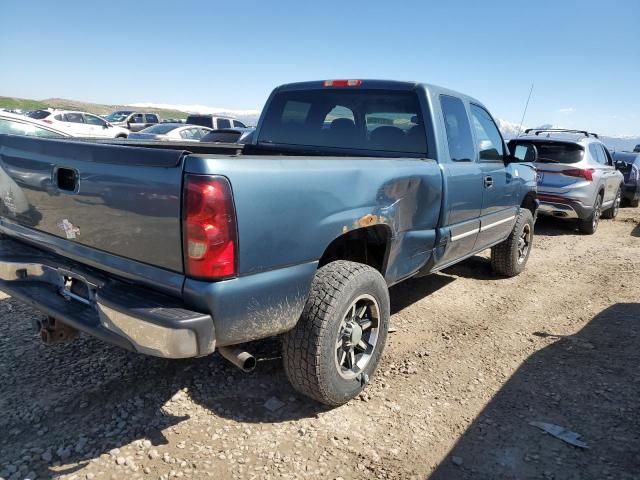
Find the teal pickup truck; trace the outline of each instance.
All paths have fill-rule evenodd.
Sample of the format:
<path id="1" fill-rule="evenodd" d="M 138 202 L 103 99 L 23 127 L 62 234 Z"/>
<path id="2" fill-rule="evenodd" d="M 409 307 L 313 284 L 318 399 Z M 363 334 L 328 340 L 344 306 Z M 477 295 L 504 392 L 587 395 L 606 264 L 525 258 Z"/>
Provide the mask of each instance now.
<path id="1" fill-rule="evenodd" d="M 42 339 L 48 343 L 70 340 L 81 331 L 133 351 L 169 358 L 204 356 L 216 351 L 247 371 L 256 361 L 240 344 L 281 334 L 284 368 L 294 388 L 327 405 L 340 405 L 357 395 L 370 380 L 381 358 L 387 335 L 390 313 L 388 287 L 411 277 L 435 272 L 489 248 L 496 274 L 511 277 L 523 271 L 531 250 L 536 209 L 535 147 L 522 145 L 510 153 L 486 107 L 473 98 L 442 88 L 420 83 L 373 80 L 329 80 L 283 85 L 271 94 L 256 129 L 243 144 L 110 141 L 85 141 L 0 135 L 0 289 L 44 312 L 37 324 Z"/>

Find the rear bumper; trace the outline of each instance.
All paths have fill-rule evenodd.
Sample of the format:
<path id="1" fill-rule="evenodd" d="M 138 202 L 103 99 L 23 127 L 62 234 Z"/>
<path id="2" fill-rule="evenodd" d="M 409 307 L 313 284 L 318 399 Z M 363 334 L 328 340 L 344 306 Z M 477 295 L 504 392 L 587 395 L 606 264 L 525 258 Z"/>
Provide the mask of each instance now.
<path id="1" fill-rule="evenodd" d="M 540 194 L 539 192 L 538 197 L 540 201 L 540 205 L 538 210 L 540 215 L 548 215 L 562 218 L 585 219 L 589 217 L 593 212 L 593 206 L 585 206 L 582 202 L 568 198 L 555 195 Z"/>
<path id="2" fill-rule="evenodd" d="M 109 343 L 140 353 L 167 358 L 185 358 L 205 355 L 215 351 L 215 334 L 213 321 L 210 315 L 188 310 L 175 298 L 106 276 L 101 272 L 80 265 L 57 255 L 45 252 L 8 238 L 1 238 L 0 243 L 0 290 L 73 327 Z"/>

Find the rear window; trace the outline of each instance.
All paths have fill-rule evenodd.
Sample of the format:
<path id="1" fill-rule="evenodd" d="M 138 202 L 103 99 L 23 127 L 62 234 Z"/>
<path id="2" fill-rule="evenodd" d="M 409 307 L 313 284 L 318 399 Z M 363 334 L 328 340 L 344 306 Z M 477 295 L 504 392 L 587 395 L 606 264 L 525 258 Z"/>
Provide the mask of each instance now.
<path id="1" fill-rule="evenodd" d="M 425 154 L 427 149 L 424 125 L 417 96 L 414 92 L 404 92 L 377 90 L 347 90 L 318 90 L 281 92 L 274 98 L 263 123 L 258 143 L 317 147 L 342 148 L 416 154 Z"/>
<path id="2" fill-rule="evenodd" d="M 50 111 L 44 110 L 36 110 L 36 111 L 29 112 L 27 116 L 34 119 L 41 120 L 48 117 L 51 113 Z"/>
<path id="3" fill-rule="evenodd" d="M 212 121 L 212 116 L 195 115 L 191 115 L 193 116 L 188 116 L 186 120 L 186 124 L 196 125 L 210 127 L 208 128 L 213 128 Z"/>
<path id="4" fill-rule="evenodd" d="M 542 163 L 557 163 L 568 164 L 580 162 L 584 156 L 584 148 L 577 144 L 558 142 L 528 142 L 518 140 L 509 142 L 510 151 L 514 151 L 516 144 L 534 144 L 538 153 L 538 158 L 537 162 Z"/>

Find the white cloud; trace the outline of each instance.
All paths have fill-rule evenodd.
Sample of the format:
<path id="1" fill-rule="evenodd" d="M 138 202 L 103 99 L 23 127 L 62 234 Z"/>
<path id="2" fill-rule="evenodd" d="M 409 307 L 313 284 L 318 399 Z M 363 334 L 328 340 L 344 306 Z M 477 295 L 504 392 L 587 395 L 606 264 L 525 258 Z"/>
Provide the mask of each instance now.
<path id="1" fill-rule="evenodd" d="M 259 116 L 260 112 L 259 110 L 237 110 L 225 108 L 194 104 L 190 105 L 180 104 L 170 104 L 145 102 L 127 104 L 130 106 L 140 108 L 152 108 L 176 110 L 188 113 L 207 114 L 221 115 L 242 117 L 255 116 Z"/>
<path id="2" fill-rule="evenodd" d="M 571 107 L 565 107 L 567 108 L 562 108 L 556 111 L 559 113 L 564 114 L 570 114 L 575 112 L 575 108 Z"/>

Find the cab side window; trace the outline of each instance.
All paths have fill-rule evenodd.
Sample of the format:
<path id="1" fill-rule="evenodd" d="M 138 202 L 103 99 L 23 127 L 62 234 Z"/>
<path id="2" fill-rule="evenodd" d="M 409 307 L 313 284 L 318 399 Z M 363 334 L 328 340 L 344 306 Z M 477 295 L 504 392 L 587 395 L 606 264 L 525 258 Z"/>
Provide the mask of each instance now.
<path id="1" fill-rule="evenodd" d="M 453 161 L 474 161 L 475 153 L 468 116 L 463 102 L 458 98 L 446 95 L 441 95 L 440 100 L 444 118 L 450 156 Z"/>
<path id="2" fill-rule="evenodd" d="M 143 114 L 136 114 L 131 118 L 130 122 L 133 123 L 138 123 L 140 124 L 145 123 L 144 117 Z"/>
<path id="3" fill-rule="evenodd" d="M 485 109 L 471 103 L 471 111 L 480 161 L 504 161 L 504 145 L 502 137 L 498 129 L 490 115 Z"/>

